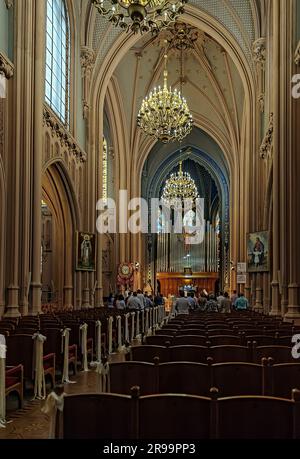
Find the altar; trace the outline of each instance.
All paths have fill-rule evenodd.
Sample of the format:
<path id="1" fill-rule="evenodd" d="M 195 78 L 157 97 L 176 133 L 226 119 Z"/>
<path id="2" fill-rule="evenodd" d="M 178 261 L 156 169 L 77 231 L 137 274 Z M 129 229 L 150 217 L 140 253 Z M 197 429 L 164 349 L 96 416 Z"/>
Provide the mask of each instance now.
<path id="1" fill-rule="evenodd" d="M 219 272 L 211 272 L 207 273 L 201 272 L 203 273 L 191 273 L 187 274 L 183 273 L 157 273 L 156 277 L 159 282 L 160 286 L 160 292 L 166 297 L 169 295 L 173 295 L 178 296 L 180 290 L 184 290 L 185 292 L 192 291 L 197 294 L 198 293 L 205 289 L 208 292 L 216 292 L 217 286 L 219 279 Z"/>

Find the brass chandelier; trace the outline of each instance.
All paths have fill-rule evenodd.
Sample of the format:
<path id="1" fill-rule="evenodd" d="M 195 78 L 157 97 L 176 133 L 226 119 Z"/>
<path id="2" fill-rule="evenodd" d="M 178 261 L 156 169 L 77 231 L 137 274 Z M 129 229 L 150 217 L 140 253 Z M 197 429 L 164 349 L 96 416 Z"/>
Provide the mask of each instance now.
<path id="1" fill-rule="evenodd" d="M 176 21 L 184 11 L 183 5 L 189 0 L 102 0 L 90 0 L 102 16 L 107 16 L 109 21 L 113 24 L 128 32 L 128 31 L 144 33 L 149 32 L 156 35 L 160 31 Z"/>
<path id="2" fill-rule="evenodd" d="M 180 141 L 184 138 L 191 132 L 193 124 L 193 119 L 186 101 L 182 94 L 176 87 L 174 91 L 168 87 L 167 54 L 164 57 L 165 61 L 164 80 L 163 88 L 160 87 L 156 88 L 143 100 L 141 108 L 138 114 L 137 121 L 138 126 L 147 134 L 154 137 L 164 143 L 176 141 Z M 182 76 L 181 81 L 184 80 Z"/>
<path id="3" fill-rule="evenodd" d="M 161 199 L 164 204 L 169 205 L 174 205 L 179 202 L 180 204 L 185 200 L 195 201 L 199 196 L 196 184 L 188 172 L 183 172 L 182 161 L 179 161 L 179 171 L 176 173 L 172 173 L 170 177 L 166 180 Z"/>

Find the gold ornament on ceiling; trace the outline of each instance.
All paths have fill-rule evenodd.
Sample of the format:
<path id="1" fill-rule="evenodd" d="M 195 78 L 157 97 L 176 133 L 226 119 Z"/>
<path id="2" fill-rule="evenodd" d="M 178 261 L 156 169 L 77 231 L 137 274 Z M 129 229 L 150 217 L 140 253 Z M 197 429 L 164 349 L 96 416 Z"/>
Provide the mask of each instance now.
<path id="1" fill-rule="evenodd" d="M 189 0 L 101 0 L 91 0 L 91 2 L 96 8 L 101 15 L 106 16 L 111 23 L 116 26 L 127 32 L 132 31 L 134 34 L 140 32 L 141 34 L 149 32 L 156 35 L 163 29 L 175 22 L 184 11 L 184 5 Z"/>
<path id="2" fill-rule="evenodd" d="M 203 33 L 199 32 L 198 30 L 193 27 L 181 22 L 176 22 L 175 24 L 169 27 L 166 33 L 166 38 L 169 44 L 169 49 L 176 49 L 180 51 L 184 50 L 193 49 L 195 48 L 195 44 L 199 38 L 203 41 L 205 37 Z"/>

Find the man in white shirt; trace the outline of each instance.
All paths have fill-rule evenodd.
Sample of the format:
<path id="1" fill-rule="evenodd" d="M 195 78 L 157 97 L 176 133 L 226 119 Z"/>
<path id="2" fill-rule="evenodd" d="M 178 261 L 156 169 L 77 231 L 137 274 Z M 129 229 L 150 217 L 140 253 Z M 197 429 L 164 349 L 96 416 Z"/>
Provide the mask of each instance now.
<path id="1" fill-rule="evenodd" d="M 146 304 L 144 296 L 141 290 L 138 290 L 137 292 L 137 296 L 140 301 L 141 305 L 141 309 L 145 309 L 146 305 L 145 302 Z"/>
<path id="2" fill-rule="evenodd" d="M 129 297 L 127 304 L 127 306 L 129 310 L 139 310 L 143 309 L 141 302 L 137 295 L 137 292 L 134 292 L 132 296 Z"/>
<path id="3" fill-rule="evenodd" d="M 146 291 L 144 295 L 145 308 L 148 308 L 153 307 L 153 303 L 151 299 L 148 295 Z"/>
<path id="4" fill-rule="evenodd" d="M 175 305 L 175 310 L 176 310 L 178 314 L 189 314 L 190 306 L 188 299 L 184 296 L 184 292 L 182 291 L 180 291 L 180 296 L 181 297 L 177 298 Z"/>

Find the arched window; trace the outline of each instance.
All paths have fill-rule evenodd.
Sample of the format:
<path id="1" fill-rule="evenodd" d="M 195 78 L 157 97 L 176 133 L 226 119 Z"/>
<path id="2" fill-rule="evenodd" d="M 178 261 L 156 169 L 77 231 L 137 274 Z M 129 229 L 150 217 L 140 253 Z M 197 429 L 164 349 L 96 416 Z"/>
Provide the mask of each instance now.
<path id="1" fill-rule="evenodd" d="M 103 147 L 102 166 L 102 196 L 103 202 L 107 203 L 108 193 L 108 148 L 106 139 L 103 136 Z"/>
<path id="2" fill-rule="evenodd" d="M 47 0 L 46 40 L 46 72 L 45 95 L 46 102 L 68 129 L 69 125 L 69 116 L 70 94 L 69 88 L 70 82 L 70 32 L 68 14 L 64 0 Z"/>

